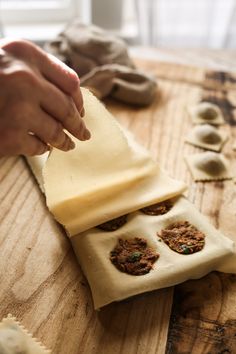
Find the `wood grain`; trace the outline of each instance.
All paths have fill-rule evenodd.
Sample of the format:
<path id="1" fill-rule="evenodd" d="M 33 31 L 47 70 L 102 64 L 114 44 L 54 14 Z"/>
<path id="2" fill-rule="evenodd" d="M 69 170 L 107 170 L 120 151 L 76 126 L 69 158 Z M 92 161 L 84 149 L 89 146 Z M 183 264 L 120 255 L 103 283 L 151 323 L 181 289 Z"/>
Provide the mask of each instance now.
<path id="1" fill-rule="evenodd" d="M 0 297 L 0 318 L 11 312 L 37 337 L 56 354 L 78 354 L 82 353 L 113 354 L 174 353 L 219 353 L 227 349 L 229 354 L 235 352 L 235 335 L 236 303 L 235 295 L 236 281 L 234 276 L 217 273 L 213 273 L 200 280 L 190 281 L 176 287 L 167 346 L 167 338 L 172 302 L 173 288 L 164 289 L 141 295 L 122 302 L 109 305 L 98 312 L 94 312 L 90 291 L 74 255 L 69 242 L 60 226 L 56 224 L 46 208 L 44 198 L 41 194 L 34 179 L 22 158 L 2 158 L 0 162 L 0 199 L 1 203 L 0 226 L 0 278 L 1 282 Z M 186 111 L 186 105 L 193 103 L 206 97 L 222 97 L 227 90 L 227 99 L 235 106 L 235 90 L 234 83 L 227 84 L 208 78 L 209 71 L 170 64 L 164 65 L 148 61 L 139 61 L 139 66 L 158 75 L 159 91 L 156 102 L 147 108 L 128 107 L 118 102 L 107 100 L 106 105 L 115 114 L 119 121 L 133 132 L 138 140 L 150 150 L 153 156 L 173 177 L 184 180 L 189 184 L 188 198 L 218 227 L 227 235 L 235 238 L 235 199 L 236 189 L 232 181 L 213 183 L 194 183 L 184 163 L 183 156 L 200 150 L 184 143 L 184 138 L 191 127 Z M 232 141 L 236 138 L 235 123 L 235 111 L 232 107 L 231 125 L 226 125 L 221 128 L 230 134 L 230 139 L 224 148 L 224 153 L 232 160 L 232 167 L 236 172 L 235 155 L 231 149 Z"/>
<path id="2" fill-rule="evenodd" d="M 99 312 L 94 312 L 90 291 L 74 255 L 69 242 L 61 228 L 54 221 L 45 206 L 45 201 L 27 167 L 23 159 L 19 158 L 1 159 L 0 175 L 1 185 L 0 194 L 1 208 L 0 243 L 1 250 L 0 267 L 1 288 L 0 293 L 0 318 L 11 312 L 38 338 L 55 353 L 71 354 L 78 353 L 125 353 L 128 347 L 131 353 L 144 353 L 151 347 L 150 353 L 164 352 L 170 312 L 167 299 L 171 304 L 171 296 L 166 289 L 154 293 L 146 294 L 123 303 L 113 304 Z"/>
<path id="3" fill-rule="evenodd" d="M 236 353 L 236 276 L 217 273 L 212 273 L 202 279 L 187 282 L 176 287 L 175 292 L 166 351 L 166 354 L 191 353 L 197 354 L 214 353 Z M 186 104 L 191 104 L 193 97 L 218 104 L 222 110 L 227 124 L 220 129 L 229 133 L 230 140 L 224 148 L 223 152 L 231 161 L 231 166 L 236 174 L 236 156 L 232 149 L 232 145 L 236 138 L 236 86 L 235 73 L 228 73 L 200 68 L 194 70 L 190 67 L 177 70 L 174 64 L 165 76 L 168 63 L 163 63 L 159 66 L 155 66 L 155 63 L 145 62 L 145 69 L 152 69 L 160 80 L 159 74 L 166 77 L 162 79 L 172 83 L 172 91 L 175 85 L 181 82 L 178 93 L 179 97 L 187 82 L 191 83 L 189 87 L 189 93 L 185 92 Z M 224 233 L 236 241 L 236 186 L 231 182 L 203 183 L 193 184 L 188 175 L 183 175 L 184 167 L 182 165 L 180 176 L 174 168 L 173 172 L 174 176 L 183 177 L 189 185 L 188 197 L 202 213 L 208 216 L 212 223 Z M 201 151 L 201 149 L 181 145 L 183 138 L 191 125 L 186 121 L 187 129 L 182 115 L 182 136 L 177 132 L 180 153 L 177 164 L 185 154 Z M 178 104 L 174 114 L 181 116 L 181 108 Z M 176 154 L 172 155 L 169 148 L 169 154 L 162 155 L 174 159 Z M 176 132 L 177 119 L 173 118 L 175 123 L 174 129 Z M 174 161 L 169 166 L 169 170 L 173 169 Z M 159 85 L 163 87 L 163 81 Z"/>

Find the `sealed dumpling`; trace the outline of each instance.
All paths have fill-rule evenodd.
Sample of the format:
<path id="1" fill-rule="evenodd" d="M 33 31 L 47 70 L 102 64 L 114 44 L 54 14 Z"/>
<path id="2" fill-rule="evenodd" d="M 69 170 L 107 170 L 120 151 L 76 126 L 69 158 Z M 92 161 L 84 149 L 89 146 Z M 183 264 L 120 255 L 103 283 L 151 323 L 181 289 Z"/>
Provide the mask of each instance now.
<path id="1" fill-rule="evenodd" d="M 214 152 L 208 152 L 210 151 L 202 153 L 186 156 L 186 162 L 195 181 L 202 181 L 219 180 L 232 179 L 232 176 L 229 165 L 229 161 L 225 158 L 223 154 L 219 154 Z"/>
<path id="2" fill-rule="evenodd" d="M 198 124 L 202 124 L 207 123 L 215 125 L 223 124 L 224 123 L 224 119 L 223 118 L 222 113 L 218 106 L 209 102 L 201 102 L 196 105 L 188 108 L 188 111 L 190 115 L 193 122 L 193 123 Z"/>
<path id="3" fill-rule="evenodd" d="M 198 112 L 198 116 L 205 120 L 212 120 L 216 119 L 216 118 L 218 114 L 218 107 L 215 105 L 207 102 L 203 102 L 199 104 L 197 114 Z"/>
<path id="4" fill-rule="evenodd" d="M 196 136 L 199 140 L 200 141 L 211 144 L 215 144 L 220 142 L 222 139 L 220 134 L 217 129 L 207 124 L 208 125 L 197 126 L 195 132 Z"/>
<path id="5" fill-rule="evenodd" d="M 212 152 L 206 152 L 204 155 L 195 162 L 197 168 L 198 168 L 203 171 L 208 173 L 209 174 L 214 176 L 220 174 L 227 169 L 223 161 L 220 157 L 219 154 Z"/>
<path id="6" fill-rule="evenodd" d="M 198 125 L 193 128 L 189 133 L 186 139 L 186 142 L 192 145 L 203 148 L 208 150 L 219 151 L 221 150 L 228 137 L 225 133 L 223 133 L 213 126 L 208 124 L 204 124 L 202 125 Z"/>

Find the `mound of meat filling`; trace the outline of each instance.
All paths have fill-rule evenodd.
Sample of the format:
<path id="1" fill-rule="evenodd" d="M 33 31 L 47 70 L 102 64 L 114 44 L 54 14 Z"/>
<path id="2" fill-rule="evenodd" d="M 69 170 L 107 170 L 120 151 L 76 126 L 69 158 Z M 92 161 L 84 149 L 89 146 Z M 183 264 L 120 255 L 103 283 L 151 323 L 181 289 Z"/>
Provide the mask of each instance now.
<path id="1" fill-rule="evenodd" d="M 168 200 L 148 206 L 141 209 L 140 209 L 144 214 L 151 215 L 162 215 L 167 213 L 173 206 L 173 205 L 170 200 Z"/>
<path id="2" fill-rule="evenodd" d="M 119 217 L 112 220 L 106 222 L 97 226 L 97 228 L 102 230 L 105 231 L 114 231 L 118 229 L 124 225 L 127 221 L 127 215 L 123 215 Z"/>
<path id="3" fill-rule="evenodd" d="M 117 246 L 116 244 L 115 248 L 110 252 L 110 259 L 112 263 L 116 266 L 116 268 L 123 272 L 133 275 L 143 275 L 149 273 L 159 256 L 157 252 L 148 246 L 146 240 L 142 238 L 124 239 L 119 238 Z"/>
<path id="4" fill-rule="evenodd" d="M 170 225 L 157 234 L 173 251 L 183 254 L 192 254 L 202 250 L 205 244 L 205 235 L 194 226 L 187 221 L 179 221 Z"/>

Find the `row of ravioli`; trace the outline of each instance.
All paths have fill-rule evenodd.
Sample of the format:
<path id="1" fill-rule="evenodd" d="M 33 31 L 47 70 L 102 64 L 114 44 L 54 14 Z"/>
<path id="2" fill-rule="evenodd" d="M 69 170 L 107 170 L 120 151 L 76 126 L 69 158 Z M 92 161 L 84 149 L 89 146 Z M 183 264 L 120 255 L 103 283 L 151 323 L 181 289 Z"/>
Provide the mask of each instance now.
<path id="1" fill-rule="evenodd" d="M 228 135 L 218 129 L 219 126 L 225 123 L 222 112 L 218 106 L 209 102 L 201 102 L 193 106 L 188 108 L 188 113 L 194 126 L 186 137 L 185 142 L 194 146 L 199 147 L 208 151 L 187 156 L 185 158 L 188 167 L 195 181 L 208 181 L 232 179 L 234 177 L 230 167 L 230 164 L 227 158 L 220 152 L 228 139 Z"/>

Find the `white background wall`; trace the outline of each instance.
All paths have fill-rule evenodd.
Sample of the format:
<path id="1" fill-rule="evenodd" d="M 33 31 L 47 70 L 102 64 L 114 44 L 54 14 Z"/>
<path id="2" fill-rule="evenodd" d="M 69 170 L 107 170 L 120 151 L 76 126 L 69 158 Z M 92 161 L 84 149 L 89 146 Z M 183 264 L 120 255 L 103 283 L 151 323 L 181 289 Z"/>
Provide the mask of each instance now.
<path id="1" fill-rule="evenodd" d="M 181 47 L 236 48 L 236 0 L 40 0 L 0 0 L 0 18 L 4 28 L 4 35 L 9 36 L 15 36 L 38 40 L 45 40 L 53 38 L 64 28 L 65 24 L 77 16 L 84 22 L 88 23 L 92 21 L 122 36 L 130 42 L 160 47 Z M 122 18 L 122 22 L 119 27 L 119 19 Z M 122 10 L 122 17 L 119 10 L 119 6 Z"/>

